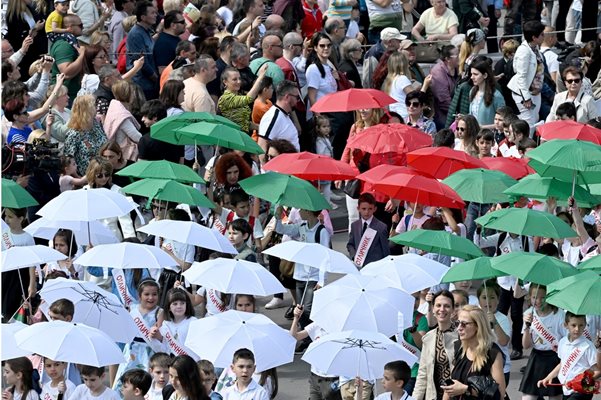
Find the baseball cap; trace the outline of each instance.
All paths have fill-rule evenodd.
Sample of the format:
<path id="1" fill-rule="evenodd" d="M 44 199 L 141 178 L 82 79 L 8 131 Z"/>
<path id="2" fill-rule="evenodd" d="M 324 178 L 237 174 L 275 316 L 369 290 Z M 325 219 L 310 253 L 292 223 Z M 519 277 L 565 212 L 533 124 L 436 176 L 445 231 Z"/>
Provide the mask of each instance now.
<path id="1" fill-rule="evenodd" d="M 400 44 L 400 50 L 405 50 L 413 46 L 417 46 L 417 44 L 412 41 L 408 39 L 404 39 L 406 40 L 402 40 Z"/>
<path id="2" fill-rule="evenodd" d="M 383 29 L 380 34 L 380 38 L 382 41 L 387 40 L 396 39 L 401 41 L 407 39 L 406 35 L 402 35 L 398 29 L 392 27 L 388 27 L 388 28 Z"/>

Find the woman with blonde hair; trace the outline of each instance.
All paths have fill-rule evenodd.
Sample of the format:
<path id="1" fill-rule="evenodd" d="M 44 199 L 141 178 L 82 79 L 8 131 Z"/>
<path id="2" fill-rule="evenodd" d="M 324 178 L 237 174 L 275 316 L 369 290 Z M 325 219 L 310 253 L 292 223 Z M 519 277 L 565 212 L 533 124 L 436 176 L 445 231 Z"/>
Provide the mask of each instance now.
<path id="1" fill-rule="evenodd" d="M 68 88 L 61 84 L 56 92 L 55 102 L 50 112 L 54 115 L 54 121 L 51 127 L 51 142 L 59 142 L 59 149 L 62 149 L 69 129 L 67 125 L 71 116 L 71 110 L 66 107 L 69 101 Z M 51 85 L 48 89 L 48 96 L 55 90 L 56 85 Z"/>
<path id="2" fill-rule="evenodd" d="M 124 160 L 136 161 L 138 157 L 138 152 L 137 145 L 142 136 L 139 131 L 140 125 L 129 109 L 129 104 L 132 97 L 132 85 L 124 80 L 116 82 L 112 87 L 114 98 L 110 102 L 105 118 L 103 126 L 109 140 L 113 140 L 121 147 Z"/>
<path id="3" fill-rule="evenodd" d="M 395 52 L 390 55 L 387 64 L 388 72 L 385 80 L 383 84 L 382 90 L 398 101 L 396 103 L 389 105 L 389 110 L 397 113 L 406 120 L 408 116 L 408 112 L 405 103 L 406 94 L 415 90 L 421 89 L 421 84 L 411 79 L 411 74 L 407 57 L 401 52 Z"/>
<path id="4" fill-rule="evenodd" d="M 492 378 L 498 386 L 498 398 L 495 394 L 495 399 L 504 399 L 506 389 L 503 368 L 504 362 L 502 352 L 496 342 L 496 337 L 491 329 L 489 321 L 484 310 L 474 305 L 465 305 L 458 314 L 458 325 L 457 329 L 460 341 L 455 343 L 455 353 L 453 369 L 451 373 L 453 384 L 441 386 L 444 391 L 443 400 L 448 400 L 453 397 L 478 398 L 479 394 L 474 386 L 468 383 L 468 378 L 476 376 Z"/>
<path id="5" fill-rule="evenodd" d="M 91 95 L 84 95 L 76 98 L 73 104 L 71 112 L 71 117 L 67 125 L 68 129 L 65 142 L 64 153 L 71 155 L 75 158 L 78 168 L 78 173 L 80 176 L 85 174 L 91 158 L 95 157 L 100 147 L 108 140 L 101 125 L 95 118 L 96 113 L 95 98 Z"/>
<path id="6" fill-rule="evenodd" d="M 99 46 L 105 50 L 107 54 L 111 54 L 111 49 L 112 41 L 110 36 L 107 31 L 98 31 L 93 32 L 90 38 L 90 45 L 95 45 Z"/>

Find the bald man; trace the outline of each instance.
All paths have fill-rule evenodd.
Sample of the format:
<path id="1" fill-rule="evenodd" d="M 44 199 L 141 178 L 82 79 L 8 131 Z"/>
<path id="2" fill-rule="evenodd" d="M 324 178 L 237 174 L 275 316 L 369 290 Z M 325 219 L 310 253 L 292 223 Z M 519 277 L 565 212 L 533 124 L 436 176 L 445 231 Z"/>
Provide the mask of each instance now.
<path id="1" fill-rule="evenodd" d="M 277 35 L 268 31 L 261 41 L 261 45 L 263 56 L 254 60 L 250 64 L 250 68 L 255 75 L 262 65 L 268 64 L 268 68 L 265 75 L 272 78 L 274 87 L 284 80 L 284 74 L 282 69 L 274 62 L 283 55 L 283 46 L 282 39 Z"/>
<path id="2" fill-rule="evenodd" d="M 285 22 L 284 18 L 279 15 L 275 14 L 271 14 L 271 15 L 267 17 L 264 23 L 265 27 L 267 31 L 273 31 L 277 30 L 282 31 L 284 26 Z"/>

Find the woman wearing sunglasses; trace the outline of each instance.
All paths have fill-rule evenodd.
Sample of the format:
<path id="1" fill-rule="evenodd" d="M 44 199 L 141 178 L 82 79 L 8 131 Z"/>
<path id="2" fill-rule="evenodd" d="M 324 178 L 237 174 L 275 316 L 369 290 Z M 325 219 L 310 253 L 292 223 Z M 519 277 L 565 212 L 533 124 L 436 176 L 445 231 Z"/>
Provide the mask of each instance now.
<path id="1" fill-rule="evenodd" d="M 556 116 L 558 107 L 565 102 L 569 102 L 573 103 L 576 109 L 576 118 L 577 122 L 585 123 L 592 119 L 597 118 L 599 115 L 593 98 L 583 90 L 583 81 L 584 75 L 581 69 L 574 66 L 568 66 L 563 73 L 563 80 L 567 90 L 556 94 L 550 112 L 545 122 L 549 122 L 557 120 Z"/>

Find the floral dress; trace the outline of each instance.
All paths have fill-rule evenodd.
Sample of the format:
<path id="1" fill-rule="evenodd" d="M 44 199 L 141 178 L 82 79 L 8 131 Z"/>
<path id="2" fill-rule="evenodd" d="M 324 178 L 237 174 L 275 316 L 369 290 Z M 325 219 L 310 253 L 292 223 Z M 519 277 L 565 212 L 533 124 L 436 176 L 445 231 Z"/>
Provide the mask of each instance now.
<path id="1" fill-rule="evenodd" d="M 77 130 L 71 129 L 68 130 L 63 153 L 67 155 L 73 156 L 77 164 L 77 171 L 80 176 L 84 176 L 88 167 L 91 158 L 95 157 L 98 153 L 101 147 L 108 139 L 100 123 L 95 120 L 91 130 L 82 132 Z"/>

